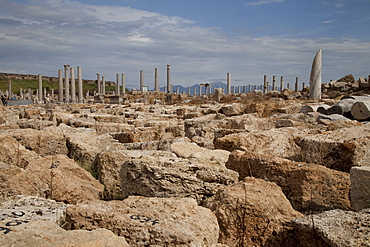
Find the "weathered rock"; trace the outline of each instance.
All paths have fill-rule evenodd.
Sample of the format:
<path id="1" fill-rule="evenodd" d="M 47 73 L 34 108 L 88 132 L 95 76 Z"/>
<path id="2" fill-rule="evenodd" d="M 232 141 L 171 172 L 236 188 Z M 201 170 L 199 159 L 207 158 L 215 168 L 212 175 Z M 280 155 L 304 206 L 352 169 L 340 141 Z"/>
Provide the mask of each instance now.
<path id="1" fill-rule="evenodd" d="M 297 218 L 303 216 L 293 209 L 279 187 L 274 183 L 250 177 L 241 182 L 225 187 L 217 192 L 216 195 L 206 200 L 204 206 L 210 208 L 215 214 L 218 220 L 220 227 L 220 237 L 219 242 L 233 246 L 280 246 L 283 242 L 289 246 L 295 246 L 294 237 L 289 234 L 291 228 L 289 223 L 293 218 Z"/>
<path id="2" fill-rule="evenodd" d="M 8 133 L 17 139 L 26 148 L 33 151 L 42 156 L 60 154 L 67 155 L 68 151 L 66 144 L 66 140 L 63 134 L 59 128 L 55 127 L 48 127 L 41 131 L 30 129 L 24 129 L 8 131 Z"/>
<path id="3" fill-rule="evenodd" d="M 39 155 L 32 151 L 28 150 L 16 139 L 12 136 L 6 133 L 0 133 L 0 161 L 10 165 L 14 165 L 23 168 L 27 167 L 27 166 L 32 160 L 36 159 L 40 156 Z"/>
<path id="4" fill-rule="evenodd" d="M 299 144 L 301 148 L 301 160 L 305 162 L 319 164 L 334 169 L 346 172 L 349 172 L 352 166 L 367 166 L 370 155 L 370 141 L 369 143 L 370 135 L 370 124 L 368 123 L 363 125 L 337 130 L 316 135 L 308 136 L 302 138 Z"/>
<path id="5" fill-rule="evenodd" d="M 273 129 L 265 131 L 246 133 L 231 134 L 215 140 L 215 148 L 220 149 L 231 151 L 239 149 L 260 154 L 268 153 L 280 157 L 289 158 L 293 158 L 297 156 L 300 152 L 300 148 L 296 145 L 295 140 L 298 136 L 301 131 L 296 128 L 292 127 L 293 128 L 287 128 Z"/>
<path id="6" fill-rule="evenodd" d="M 320 211 L 334 209 L 338 208 L 348 210 L 350 209 L 349 191 L 350 187 L 349 174 L 329 169 L 323 166 L 292 161 L 285 159 L 268 155 L 254 154 L 249 152 L 235 151 L 230 154 L 228 162 L 226 163 L 226 167 L 239 173 L 239 179 L 243 179 L 244 177 L 251 176 L 269 181 L 274 182 L 281 187 L 284 193 L 296 210 L 304 212 Z"/>
<path id="7" fill-rule="evenodd" d="M 294 126 L 294 122 L 292 120 L 288 119 L 280 119 L 276 121 L 275 124 L 275 128 L 290 127 Z"/>
<path id="8" fill-rule="evenodd" d="M 124 198 L 131 195 L 139 195 L 151 197 L 191 197 L 197 199 L 198 203 L 206 198 L 215 194 L 217 190 L 223 186 L 231 184 L 238 180 L 238 174 L 220 165 L 211 165 L 201 164 L 197 162 L 193 162 L 187 159 L 163 157 L 158 157 L 148 156 L 141 159 L 134 159 L 124 162 L 121 168 L 121 183 L 122 193 Z"/>
<path id="9" fill-rule="evenodd" d="M 91 174 L 82 168 L 74 161 L 63 155 L 57 155 L 53 156 L 47 156 L 33 161 L 27 166 L 26 171 L 32 174 L 44 183 L 48 185 L 48 191 L 46 191 L 48 197 L 57 201 L 62 201 L 68 203 L 75 203 L 88 200 L 100 199 L 103 194 L 104 186 L 94 179 Z"/>
<path id="10" fill-rule="evenodd" d="M 226 105 L 222 107 L 221 106 L 220 112 L 227 116 L 231 116 L 244 114 L 243 113 L 243 107 L 239 104 L 233 103 L 235 104 L 230 105 Z"/>
<path id="11" fill-rule="evenodd" d="M 352 208 L 356 211 L 361 211 L 359 210 L 370 208 L 370 166 L 365 166 L 361 167 L 352 167 L 350 171 L 351 187 L 350 194 L 351 198 Z"/>
<path id="12" fill-rule="evenodd" d="M 230 152 L 225 150 L 212 150 L 200 147 L 196 144 L 195 143 L 183 142 L 177 142 L 172 144 L 170 148 L 171 152 L 175 153 L 178 157 L 184 158 L 197 161 L 198 162 L 204 164 L 209 164 L 209 165 L 213 164 L 220 165 L 224 166 L 226 162 L 228 159 Z"/>
<path id="13" fill-rule="evenodd" d="M 36 246 L 43 247 L 60 247 L 71 246 L 88 247 L 92 246 L 97 247 L 109 247 L 113 246 L 122 247 L 127 247 L 129 246 L 123 237 L 116 236 L 111 231 L 104 229 L 98 229 L 91 231 L 82 230 L 70 231 L 66 231 L 55 223 L 50 221 L 38 220 L 30 221 L 14 226 L 11 231 L 3 235 L 0 239 L 0 246 L 9 247 L 13 246 L 22 247 Z"/>
<path id="14" fill-rule="evenodd" d="M 73 206 L 67 208 L 67 217 L 68 229 L 82 229 L 91 230 L 99 228 L 105 228 L 110 230 L 119 236 L 124 236 L 127 242 L 132 246 L 211 246 L 217 243 L 219 232 L 216 216 L 208 209 L 198 206 L 195 200 L 188 198 L 154 198 L 138 197 L 134 196 L 122 201 L 90 201 L 86 204 L 80 204 Z"/>
<path id="15" fill-rule="evenodd" d="M 309 215 L 303 218 L 296 219 L 292 220 L 296 234 L 296 235 L 300 240 L 301 245 L 305 247 L 326 246 L 350 247 L 359 246 L 370 246 L 370 214 L 345 211 L 337 209 L 313 215 Z"/>
<path id="16" fill-rule="evenodd" d="M 47 188 L 46 184 L 32 174 L 27 172 L 23 169 L 18 167 L 18 166 L 7 164 L 0 162 L 0 202 L 14 198 L 18 195 L 25 195 L 44 196 L 44 192 Z"/>

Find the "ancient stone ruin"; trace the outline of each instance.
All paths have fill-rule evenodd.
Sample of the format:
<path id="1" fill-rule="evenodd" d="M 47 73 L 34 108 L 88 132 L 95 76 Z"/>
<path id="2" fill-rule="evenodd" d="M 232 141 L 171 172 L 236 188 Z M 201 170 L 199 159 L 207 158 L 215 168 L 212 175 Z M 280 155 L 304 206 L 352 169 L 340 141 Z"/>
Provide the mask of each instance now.
<path id="1" fill-rule="evenodd" d="M 278 91 L 269 89 L 266 81 L 266 92 L 257 91 L 235 94 L 217 88 L 214 95 L 171 94 L 170 102 L 166 93 L 155 91 L 145 92 L 135 91 L 119 96 L 119 87 L 114 98 L 102 92 L 103 79 L 98 73 L 99 92 L 89 100 L 80 103 L 81 94 L 69 99 L 72 103 L 63 103 L 55 94 L 54 102 L 0 107 L 0 218 L 0 246 L 245 246 L 370 246 L 370 147 L 369 82 L 363 78 L 356 80 L 350 76 L 322 85 L 321 99 L 311 99 L 309 87 L 299 91 L 287 89 Z M 125 83 L 123 75 L 117 77 L 117 82 Z"/>

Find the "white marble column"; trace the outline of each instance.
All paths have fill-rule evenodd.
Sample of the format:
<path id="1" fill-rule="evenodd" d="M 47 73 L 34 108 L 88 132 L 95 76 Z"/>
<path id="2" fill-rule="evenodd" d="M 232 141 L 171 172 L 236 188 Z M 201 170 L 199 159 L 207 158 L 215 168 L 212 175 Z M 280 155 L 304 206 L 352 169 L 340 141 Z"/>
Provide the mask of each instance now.
<path id="1" fill-rule="evenodd" d="M 78 101 L 79 103 L 83 103 L 83 87 L 82 74 L 82 70 L 81 66 L 77 66 L 78 80 Z"/>
<path id="2" fill-rule="evenodd" d="M 76 103 L 76 88 L 75 79 L 74 68 L 72 68 L 74 67 L 70 68 L 71 84 L 71 101 L 72 103 Z"/>
<path id="3" fill-rule="evenodd" d="M 120 74 L 116 74 L 116 91 L 115 92 L 118 97 L 120 94 Z"/>
<path id="4" fill-rule="evenodd" d="M 101 94 L 102 93 L 101 88 L 101 79 L 100 75 L 101 77 L 100 73 L 97 73 L 97 94 Z"/>
<path id="5" fill-rule="evenodd" d="M 140 70 L 140 91 L 143 92 L 144 84 L 144 71 L 142 70 Z"/>
<path id="6" fill-rule="evenodd" d="M 70 98 L 69 85 L 69 75 L 70 65 L 64 65 L 65 73 L 65 102 L 68 103 L 70 102 Z"/>
<path id="7" fill-rule="evenodd" d="M 40 74 L 38 74 L 38 101 L 41 102 L 43 97 L 42 92 L 42 75 Z"/>
<path id="8" fill-rule="evenodd" d="M 63 94 L 63 70 L 58 70 L 58 100 L 59 102 L 63 102 L 63 97 L 64 99 Z"/>
<path id="9" fill-rule="evenodd" d="M 227 94 L 231 94 L 231 74 L 229 73 L 227 73 Z"/>
<path id="10" fill-rule="evenodd" d="M 313 62 L 310 77 L 310 98 L 313 99 L 321 99 L 321 95 L 322 71 L 322 50 L 320 49 L 316 54 L 314 59 Z"/>

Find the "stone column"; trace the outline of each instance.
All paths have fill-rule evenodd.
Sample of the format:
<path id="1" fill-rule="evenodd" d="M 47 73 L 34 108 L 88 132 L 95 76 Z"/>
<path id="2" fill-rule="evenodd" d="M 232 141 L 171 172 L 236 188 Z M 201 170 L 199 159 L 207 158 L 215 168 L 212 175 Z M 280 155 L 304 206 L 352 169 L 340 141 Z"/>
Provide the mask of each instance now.
<path id="1" fill-rule="evenodd" d="M 121 75 L 122 92 L 122 95 L 124 95 L 126 91 L 125 90 L 126 86 L 125 79 L 125 75 L 123 72 Z"/>
<path id="2" fill-rule="evenodd" d="M 158 77 L 158 68 L 155 68 L 154 81 L 154 91 L 157 92 L 161 90 L 159 90 Z"/>
<path id="3" fill-rule="evenodd" d="M 82 70 L 81 66 L 77 66 L 78 80 L 78 101 L 79 103 L 83 103 L 83 87 L 82 74 Z"/>
<path id="4" fill-rule="evenodd" d="M 51 89 L 51 97 L 54 98 L 54 89 Z"/>
<path id="5" fill-rule="evenodd" d="M 24 99 L 23 89 L 21 87 L 20 89 L 20 98 L 23 99 Z M 0 92 L 1 95 L 3 93 L 1 92 Z"/>
<path id="6" fill-rule="evenodd" d="M 267 75 L 264 75 L 264 81 L 263 88 L 263 92 L 265 95 L 268 91 L 267 80 Z"/>
<path id="7" fill-rule="evenodd" d="M 69 85 L 69 73 L 70 65 L 64 65 L 65 73 L 65 102 L 68 103 L 70 102 Z"/>
<path id="8" fill-rule="evenodd" d="M 101 94 L 102 93 L 101 88 L 101 79 L 100 75 L 101 77 L 100 73 L 97 73 L 97 94 Z"/>
<path id="9" fill-rule="evenodd" d="M 284 85 L 284 78 L 285 77 L 281 76 L 280 85 L 280 91 L 283 91 Z"/>
<path id="10" fill-rule="evenodd" d="M 248 92 L 250 93 L 252 89 L 252 85 L 253 84 L 249 83 Z"/>
<path id="11" fill-rule="evenodd" d="M 290 89 L 290 85 L 291 84 L 287 83 L 287 89 Z"/>
<path id="12" fill-rule="evenodd" d="M 298 92 L 299 86 L 299 79 L 300 78 L 296 77 L 295 88 L 295 92 Z"/>
<path id="13" fill-rule="evenodd" d="M 142 70 L 140 70 L 140 91 L 143 92 L 144 84 L 144 71 Z"/>
<path id="14" fill-rule="evenodd" d="M 196 90 L 197 91 L 195 86 L 194 85 L 193 92 L 193 96 L 197 95 L 196 94 Z"/>
<path id="15" fill-rule="evenodd" d="M 303 91 L 305 87 L 305 83 L 303 81 L 302 86 L 302 91 Z"/>
<path id="16" fill-rule="evenodd" d="M 71 101 L 72 103 L 76 103 L 76 88 L 75 79 L 74 68 L 72 68 L 74 67 L 70 68 L 71 84 Z"/>
<path id="17" fill-rule="evenodd" d="M 231 94 L 231 77 L 230 73 L 227 73 L 227 84 L 226 82 L 227 86 L 227 90 L 226 94 Z"/>
<path id="18" fill-rule="evenodd" d="M 102 94 L 105 95 L 105 76 L 102 76 Z"/>
<path id="19" fill-rule="evenodd" d="M 59 102 L 63 102 L 63 97 L 64 99 L 63 92 L 63 70 L 58 70 L 58 100 Z"/>
<path id="20" fill-rule="evenodd" d="M 273 75 L 272 89 L 272 91 L 275 91 L 276 85 L 276 77 L 277 76 Z"/>
<path id="21" fill-rule="evenodd" d="M 10 100 L 12 97 L 12 84 L 11 79 L 9 79 L 8 84 L 8 94 L 7 95 L 9 98 Z"/>
<path id="22" fill-rule="evenodd" d="M 314 59 L 313 62 L 310 77 L 310 98 L 313 99 L 321 99 L 321 94 L 322 66 L 322 50 L 320 49 L 316 54 Z"/>
<path id="23" fill-rule="evenodd" d="M 167 91 L 166 93 L 170 92 L 171 94 L 171 66 L 169 65 L 167 65 Z"/>
<path id="24" fill-rule="evenodd" d="M 42 75 L 40 74 L 38 74 L 38 100 L 39 102 L 42 101 L 43 96 L 42 93 Z"/>
<path id="25" fill-rule="evenodd" d="M 191 94 L 191 90 L 189 86 L 188 88 L 188 91 L 187 92 L 189 96 Z"/>
<path id="26" fill-rule="evenodd" d="M 115 92 L 118 97 L 120 94 L 120 75 L 118 74 L 116 74 L 116 92 Z"/>

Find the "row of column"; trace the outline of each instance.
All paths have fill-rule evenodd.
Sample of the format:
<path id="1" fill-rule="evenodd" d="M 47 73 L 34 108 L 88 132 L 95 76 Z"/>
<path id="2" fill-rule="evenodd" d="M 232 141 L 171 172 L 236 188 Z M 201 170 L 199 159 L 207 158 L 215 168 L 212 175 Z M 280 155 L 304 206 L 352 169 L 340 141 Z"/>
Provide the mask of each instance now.
<path id="1" fill-rule="evenodd" d="M 77 103 L 76 98 L 76 90 L 75 73 L 74 68 L 69 65 L 64 65 L 64 93 L 63 90 L 63 70 L 58 70 L 58 101 L 60 102 L 73 103 Z M 77 66 L 78 90 L 78 103 L 83 103 L 83 89 L 82 74 L 82 70 L 81 66 Z M 41 99 L 42 101 L 42 96 L 43 95 L 39 95 L 39 100 Z M 39 79 L 39 87 L 40 89 L 40 77 Z M 42 85 L 42 80 L 41 82 L 41 87 Z M 39 94 L 40 94 L 40 90 L 39 89 Z"/>

